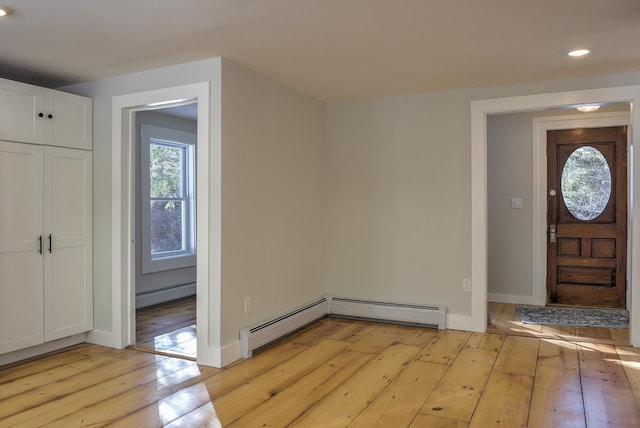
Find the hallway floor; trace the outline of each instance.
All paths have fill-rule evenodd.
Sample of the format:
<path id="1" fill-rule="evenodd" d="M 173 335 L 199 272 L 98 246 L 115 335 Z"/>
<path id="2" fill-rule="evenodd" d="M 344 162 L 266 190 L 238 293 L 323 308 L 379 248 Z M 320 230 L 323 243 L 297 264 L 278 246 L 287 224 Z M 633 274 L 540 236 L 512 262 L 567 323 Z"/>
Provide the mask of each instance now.
<path id="1" fill-rule="evenodd" d="M 136 315 L 136 344 L 134 348 L 139 350 L 191 358 L 195 360 L 197 353 L 196 326 L 196 297 L 187 298 L 137 310 Z"/>
<path id="2" fill-rule="evenodd" d="M 579 327 L 552 325 L 524 324 L 520 319 L 515 309 L 516 304 L 489 302 L 489 325 L 487 329 L 488 333 L 508 334 L 513 335 L 552 339 L 559 339 L 577 341 L 588 341 L 594 343 L 598 343 L 622 346 L 629 346 L 629 333 L 628 328 L 607 328 Z"/>

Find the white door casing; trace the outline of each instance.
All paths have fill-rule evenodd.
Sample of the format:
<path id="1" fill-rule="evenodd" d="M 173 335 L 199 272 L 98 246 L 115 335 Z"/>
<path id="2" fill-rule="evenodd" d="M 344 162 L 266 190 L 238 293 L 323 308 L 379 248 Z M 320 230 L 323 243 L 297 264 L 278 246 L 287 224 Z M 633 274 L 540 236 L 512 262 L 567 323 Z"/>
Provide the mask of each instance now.
<path id="1" fill-rule="evenodd" d="M 122 348 L 134 343 L 135 317 L 134 263 L 133 259 L 134 218 L 134 168 L 132 156 L 133 124 L 132 116 L 135 111 L 151 110 L 177 104 L 181 102 L 197 102 L 198 107 L 196 156 L 197 168 L 196 186 L 198 190 L 197 197 L 196 229 L 198 248 L 196 261 L 197 269 L 197 359 L 200 364 L 221 367 L 229 362 L 220 348 L 220 266 L 221 244 L 221 135 L 219 119 L 221 115 L 221 95 L 217 87 L 210 95 L 210 81 L 154 90 L 113 97 L 112 105 L 112 133 L 113 137 L 112 160 L 112 333 L 101 332 L 95 336 L 96 342 L 105 342 L 108 337 L 110 346 Z"/>
<path id="2" fill-rule="evenodd" d="M 512 97 L 471 101 L 471 111 L 471 235 L 472 257 L 471 266 L 473 286 L 471 296 L 472 311 L 468 319 L 468 330 L 485 331 L 487 320 L 487 255 L 488 251 L 487 242 L 487 116 L 491 114 L 518 112 L 585 104 L 602 103 L 630 103 L 632 107 L 630 121 L 630 170 L 633 175 L 629 178 L 631 185 L 630 189 L 629 224 L 631 245 L 628 256 L 629 262 L 630 327 L 629 331 L 631 346 L 640 346 L 640 316 L 633 316 L 640 313 L 640 258 L 633 255 L 640 252 L 640 227 L 634 227 L 636 212 L 640 212 L 640 175 L 634 173 L 633 165 L 637 164 L 640 159 L 640 153 L 632 149 L 640 139 L 632 130 L 640 128 L 640 114 L 634 107 L 640 103 L 640 86 L 619 87 Z"/>

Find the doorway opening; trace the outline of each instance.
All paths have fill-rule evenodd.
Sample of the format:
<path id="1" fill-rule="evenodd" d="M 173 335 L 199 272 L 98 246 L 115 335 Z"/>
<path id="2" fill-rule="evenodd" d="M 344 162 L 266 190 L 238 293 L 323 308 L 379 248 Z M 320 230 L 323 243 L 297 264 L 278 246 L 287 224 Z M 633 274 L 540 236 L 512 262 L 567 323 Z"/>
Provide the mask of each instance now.
<path id="1" fill-rule="evenodd" d="M 472 318 L 474 322 L 486 321 L 488 301 L 494 301 L 496 295 L 504 294 L 489 289 L 489 241 L 492 236 L 489 232 L 489 206 L 495 205 L 490 199 L 488 192 L 492 172 L 488 160 L 487 152 L 491 150 L 490 141 L 490 131 L 487 126 L 492 117 L 520 113 L 543 112 L 552 109 L 565 109 L 580 104 L 598 101 L 607 104 L 618 103 L 632 106 L 640 97 L 640 87 L 625 87 L 552 94 L 525 96 L 472 102 L 472 275 L 474 286 L 472 293 Z M 522 293 L 526 304 L 544 305 L 546 296 L 546 266 L 539 270 L 540 263 L 546 264 L 546 248 L 542 258 L 536 247 L 546 245 L 546 217 L 539 221 L 538 211 L 546 212 L 546 203 L 541 203 L 539 194 L 546 198 L 546 180 L 534 178 L 534 193 L 528 201 L 533 207 L 533 217 L 526 229 L 535 238 L 524 241 L 533 260 L 531 264 L 531 275 L 526 283 L 532 285 L 528 293 Z M 629 283 L 627 305 L 631 312 L 635 309 L 640 309 L 637 293 L 632 293 L 635 285 L 633 272 L 637 272 L 640 268 L 631 256 L 627 272 Z M 515 216 L 519 212 L 521 200 L 527 200 L 515 194 L 507 194 L 507 206 Z M 629 184 L 637 180 L 632 167 L 634 161 L 633 140 L 629 140 Z M 631 344 L 640 340 L 638 330 L 634 328 L 636 319 L 632 317 L 629 333 Z M 634 231 L 626 235 L 629 252 L 638 246 L 638 240 Z M 629 228 L 632 228 L 635 199 L 632 190 L 629 196 Z M 529 173 L 535 177 L 539 174 L 544 156 L 538 156 L 538 161 L 533 163 L 533 172 L 529 166 Z M 627 120 L 630 126 L 638 125 L 639 119 L 632 108 Z M 508 231 L 503 230 L 503 235 L 508 235 Z"/>
<path id="2" fill-rule="evenodd" d="M 550 196 L 547 183 L 548 165 L 547 135 L 577 128 L 587 131 L 601 127 L 619 127 L 629 125 L 630 107 L 628 103 L 618 103 L 603 107 L 599 113 L 579 113 L 573 108 L 559 108 L 491 115 L 487 119 L 487 141 L 488 259 L 488 300 L 491 329 L 508 330 L 538 334 L 544 332 L 568 337 L 593 335 L 603 338 L 628 341 L 628 331 L 603 329 L 602 331 L 561 326 L 523 325 L 515 310 L 515 305 L 546 306 L 551 295 L 547 291 L 548 255 L 552 256 L 549 246 L 561 244 L 561 254 L 572 252 L 573 256 L 561 260 L 561 274 L 565 277 L 573 272 L 568 262 L 582 262 L 592 254 L 599 256 L 595 262 L 607 265 L 616 262 L 602 252 L 611 241 L 585 239 L 577 248 L 575 239 L 566 239 L 563 228 L 556 243 L 549 243 L 548 201 L 557 201 L 564 196 L 561 190 L 552 189 L 557 196 Z M 620 176 L 615 180 L 626 186 L 628 174 L 626 154 Z M 623 254 L 628 247 L 625 231 L 619 243 L 618 253 Z M 588 223 L 600 223 L 594 227 L 602 228 L 604 219 L 600 219 Z M 626 195 L 622 201 L 625 211 L 630 202 Z M 574 291 L 574 283 L 560 286 Z M 623 268 L 622 279 L 627 278 L 627 270 Z M 593 267 L 593 271 L 600 272 L 602 267 Z M 623 151 L 627 150 L 627 142 L 625 137 Z M 609 281 L 602 288 L 608 290 Z M 579 221 L 570 219 L 571 224 Z M 594 254 L 592 245 L 596 246 Z"/>
<path id="3" fill-rule="evenodd" d="M 134 285 L 135 291 L 135 349 L 197 359 L 196 296 L 196 210 L 197 192 L 196 185 L 197 113 L 197 102 L 182 103 L 166 105 L 156 109 L 136 111 L 133 116 L 133 163 L 135 190 L 135 251 Z"/>
<path id="4" fill-rule="evenodd" d="M 220 349 L 215 346 L 217 338 L 219 303 L 220 275 L 220 221 L 221 191 L 219 171 L 221 146 L 219 133 L 211 133 L 212 117 L 219 117 L 219 112 L 210 115 L 211 107 L 210 81 L 122 95 L 114 97 L 112 103 L 112 130 L 113 134 L 111 199 L 112 203 L 112 227 L 117 233 L 112 234 L 112 331 L 109 335 L 108 343 L 117 348 L 123 348 L 135 344 L 135 272 L 134 247 L 135 233 L 134 196 L 135 186 L 133 163 L 134 112 L 149 110 L 180 103 L 197 102 L 197 163 L 196 180 L 198 192 L 196 223 L 197 253 L 196 257 L 198 268 L 196 273 L 197 339 L 197 360 L 199 364 L 222 367 Z"/>

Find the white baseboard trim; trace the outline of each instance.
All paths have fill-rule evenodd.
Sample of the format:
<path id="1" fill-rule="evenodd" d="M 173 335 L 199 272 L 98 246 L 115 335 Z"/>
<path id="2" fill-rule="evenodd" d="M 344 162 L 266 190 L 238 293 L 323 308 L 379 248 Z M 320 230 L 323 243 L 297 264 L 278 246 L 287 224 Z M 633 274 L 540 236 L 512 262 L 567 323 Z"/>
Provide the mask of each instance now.
<path id="1" fill-rule="evenodd" d="M 488 294 L 488 302 L 505 303 L 515 304 L 530 305 L 538 305 L 534 296 L 513 295 L 505 294 Z"/>
<path id="2" fill-rule="evenodd" d="M 99 330 L 93 330 L 88 332 L 86 336 L 86 342 L 92 344 L 110 347 L 114 348 L 113 336 L 112 332 L 103 331 Z"/>
<path id="3" fill-rule="evenodd" d="M 446 314 L 446 329 L 460 330 L 463 331 L 479 332 L 483 333 L 486 332 L 486 326 L 477 326 L 476 320 L 471 316 L 467 315 L 451 314 Z"/>
<path id="4" fill-rule="evenodd" d="M 196 295 L 196 283 L 177 285 L 156 290 L 152 290 L 139 293 L 136 293 L 136 309 L 142 308 L 176 300 L 187 297 Z"/>
<path id="5" fill-rule="evenodd" d="M 198 340 L 197 347 L 197 360 L 198 364 L 212 367 L 221 368 L 222 366 L 221 361 L 222 363 L 221 353 L 219 348 L 208 346 L 205 345 L 202 340 Z"/>
<path id="6" fill-rule="evenodd" d="M 50 342 L 1 355 L 0 356 L 0 366 L 16 362 L 51 352 L 58 351 L 58 350 L 85 342 L 86 334 L 82 333 Z"/>
<path id="7" fill-rule="evenodd" d="M 241 342 L 242 341 L 238 340 L 226 345 L 221 348 L 220 353 L 221 367 L 224 367 L 240 359 L 241 359 Z"/>
<path id="8" fill-rule="evenodd" d="M 197 360 L 198 364 L 219 368 L 222 368 L 240 359 L 241 359 L 241 342 L 238 340 L 219 348 L 198 344 L 197 355 Z"/>

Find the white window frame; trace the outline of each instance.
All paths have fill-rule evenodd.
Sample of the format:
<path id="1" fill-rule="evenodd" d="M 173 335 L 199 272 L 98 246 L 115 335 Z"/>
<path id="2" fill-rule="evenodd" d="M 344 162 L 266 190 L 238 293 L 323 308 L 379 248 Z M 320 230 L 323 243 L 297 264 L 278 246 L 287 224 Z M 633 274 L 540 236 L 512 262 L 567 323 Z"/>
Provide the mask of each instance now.
<path id="1" fill-rule="evenodd" d="M 156 126 L 142 123 L 140 127 L 141 158 L 140 162 L 141 168 L 141 234 L 142 264 L 141 269 L 143 274 L 187 267 L 196 266 L 196 250 L 195 215 L 196 211 L 195 200 L 195 148 L 197 137 L 195 133 Z M 149 175 L 150 163 L 150 144 L 154 141 L 184 147 L 186 159 L 184 172 L 185 190 L 185 208 L 184 227 L 185 247 L 183 251 L 167 253 L 166 255 L 151 255 L 150 179 Z"/>

